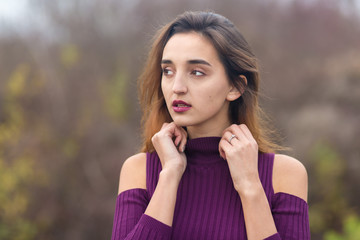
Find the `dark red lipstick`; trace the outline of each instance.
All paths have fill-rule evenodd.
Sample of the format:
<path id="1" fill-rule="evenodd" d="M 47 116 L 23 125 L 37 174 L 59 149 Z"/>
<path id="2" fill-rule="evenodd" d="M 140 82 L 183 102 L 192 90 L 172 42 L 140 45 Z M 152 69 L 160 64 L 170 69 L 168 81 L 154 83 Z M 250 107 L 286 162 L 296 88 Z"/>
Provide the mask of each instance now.
<path id="1" fill-rule="evenodd" d="M 192 106 L 184 101 L 180 100 L 174 100 L 172 104 L 173 110 L 176 112 L 184 112 L 190 109 L 191 107 Z"/>

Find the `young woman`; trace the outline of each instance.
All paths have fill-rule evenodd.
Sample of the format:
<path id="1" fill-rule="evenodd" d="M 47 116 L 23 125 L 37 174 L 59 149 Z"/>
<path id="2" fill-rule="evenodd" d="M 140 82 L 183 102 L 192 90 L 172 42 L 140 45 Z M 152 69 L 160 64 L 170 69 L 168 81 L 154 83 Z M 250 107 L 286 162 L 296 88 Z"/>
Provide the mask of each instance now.
<path id="1" fill-rule="evenodd" d="M 144 133 L 143 152 L 133 156 L 126 160 L 122 167 L 115 213 L 112 239 L 287 239 L 310 239 L 308 216 L 307 193 L 307 172 L 300 162 L 288 156 L 273 154 L 279 147 L 271 141 L 268 130 L 264 126 L 258 102 L 259 72 L 256 59 L 244 38 L 230 21 L 221 15 L 209 12 L 186 12 L 161 29 L 155 39 L 144 71 L 140 78 L 140 98 L 144 113 L 143 119 Z"/>

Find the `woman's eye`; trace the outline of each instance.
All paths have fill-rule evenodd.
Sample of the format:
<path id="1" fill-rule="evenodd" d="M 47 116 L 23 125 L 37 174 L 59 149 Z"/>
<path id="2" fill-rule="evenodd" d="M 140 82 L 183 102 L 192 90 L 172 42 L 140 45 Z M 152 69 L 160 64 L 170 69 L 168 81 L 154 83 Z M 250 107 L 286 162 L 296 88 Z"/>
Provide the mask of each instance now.
<path id="1" fill-rule="evenodd" d="M 202 72 L 197 70 L 195 70 L 191 73 L 196 76 L 201 76 L 206 75 Z"/>
<path id="2" fill-rule="evenodd" d="M 173 75 L 173 71 L 169 70 L 171 69 L 165 68 L 163 70 L 163 74 L 166 75 Z"/>

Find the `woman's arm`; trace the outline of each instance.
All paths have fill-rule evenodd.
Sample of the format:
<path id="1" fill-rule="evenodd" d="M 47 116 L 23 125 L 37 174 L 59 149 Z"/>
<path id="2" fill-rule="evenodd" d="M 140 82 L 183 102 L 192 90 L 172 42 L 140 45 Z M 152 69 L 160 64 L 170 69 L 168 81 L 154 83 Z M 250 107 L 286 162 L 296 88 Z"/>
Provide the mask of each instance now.
<path id="1" fill-rule="evenodd" d="M 160 172 L 159 179 L 155 191 L 146 208 L 144 216 L 142 216 L 138 224 L 132 226 L 118 227 L 118 229 L 128 229 L 130 233 L 126 233 L 126 239 L 145 239 L 144 235 L 140 232 L 159 231 L 159 227 L 170 236 L 168 230 L 172 225 L 178 186 L 186 166 L 186 158 L 183 152 L 186 141 L 186 132 L 172 123 L 165 124 L 159 132 L 155 134 L 152 140 L 155 148 L 159 156 L 162 166 L 162 171 Z M 141 153 L 128 158 L 123 165 L 120 176 L 119 187 L 119 196 L 126 192 L 136 189 L 146 189 L 146 153 Z M 137 204 L 133 202 L 145 202 L 135 199 L 124 201 L 120 204 L 124 212 L 132 211 Z M 123 219 L 117 219 L 118 222 L 123 222 Z M 143 227 L 148 228 L 147 231 L 143 231 Z M 144 224 L 147 226 L 139 226 L 139 224 Z M 165 238 L 166 233 L 161 238 Z M 158 235 L 162 233 L 153 233 Z M 140 195 L 138 198 L 142 198 Z M 122 233 L 119 235 L 125 235 Z"/>
<path id="2" fill-rule="evenodd" d="M 249 240 L 258 239 L 280 239 L 272 213 L 258 174 L 258 149 L 257 144 L 249 130 L 245 125 L 232 125 L 224 131 L 223 137 L 219 145 L 221 156 L 227 160 L 235 188 L 240 196 L 243 208 L 247 235 Z M 286 165 L 280 163 L 281 168 L 274 170 L 275 178 L 276 190 L 280 190 L 286 193 L 287 192 L 306 199 L 307 185 L 307 177 L 305 169 L 300 165 L 294 160 Z M 280 156 L 281 160 L 285 161 L 286 157 Z M 237 137 L 231 138 L 232 134 Z M 282 173 L 287 171 L 287 175 Z"/>
<path id="3" fill-rule="evenodd" d="M 225 130 L 219 146 L 221 155 L 227 161 L 235 189 L 239 194 L 243 208 L 247 236 L 249 240 L 262 240 L 277 233 L 276 227 L 271 212 L 270 207 L 260 180 L 258 170 L 258 146 L 255 140 L 245 124 L 240 125 L 232 125 Z"/>
<path id="4" fill-rule="evenodd" d="M 171 169 L 165 169 L 160 172 L 159 180 L 154 193 L 150 201 L 145 210 L 145 214 L 169 226 L 172 226 L 173 215 L 175 207 L 176 198 L 177 190 L 181 177 L 175 177 L 176 175 L 175 171 L 172 172 Z M 128 190 L 137 189 L 146 189 L 146 153 L 140 153 L 131 157 L 125 161 L 121 170 L 120 176 L 119 187 L 119 195 Z"/>
<path id="5" fill-rule="evenodd" d="M 152 141 L 162 163 L 162 170 L 160 173 L 158 182 L 154 193 L 145 212 L 149 216 L 169 226 L 172 226 L 173 216 L 175 207 L 177 191 L 182 175 L 186 167 L 186 158 L 183 151 L 186 141 L 186 133 L 183 129 L 178 127 L 173 123 L 168 124 L 166 123 L 158 133 L 153 136 Z M 146 153 L 141 153 L 132 157 L 125 162 L 121 172 L 119 187 L 119 194 L 125 190 L 135 188 L 146 188 Z M 172 139 L 175 138 L 175 143 Z M 179 146 L 179 151 L 176 146 Z"/>
<path id="6" fill-rule="evenodd" d="M 187 163 L 184 148 L 186 143 L 187 135 L 186 131 L 182 128 L 177 126 L 173 123 L 164 123 L 161 130 L 152 137 L 152 142 L 160 159 L 162 165 L 162 169 L 159 176 L 159 180 L 150 202 L 145 212 L 148 215 L 160 221 L 169 226 L 172 226 L 178 187 Z"/>
<path id="7" fill-rule="evenodd" d="M 307 199 L 308 185 L 308 179 L 305 167 L 297 160 L 291 157 L 284 155 L 275 155 L 273 170 L 273 183 L 274 195 L 272 198 L 272 213 L 278 231 L 282 238 L 283 239 L 302 239 L 306 240 L 310 239 L 310 231 Z"/>
<path id="8" fill-rule="evenodd" d="M 279 212 L 277 218 L 274 218 L 261 183 L 253 182 L 254 186 L 238 191 L 243 205 L 246 227 L 249 239 L 263 239 L 266 237 L 272 236 L 274 237 L 269 239 L 280 239 L 280 235 L 284 237 L 283 231 L 290 231 L 292 238 L 288 237 L 283 239 L 297 239 L 305 240 L 308 235 L 308 229 L 294 229 L 300 226 L 308 226 L 308 222 L 301 223 L 300 221 L 308 221 L 307 214 L 307 209 L 302 207 L 304 204 L 300 200 L 304 200 L 306 203 L 307 195 L 307 175 L 306 170 L 300 162 L 290 157 L 283 155 L 275 155 L 273 179 L 273 184 L 275 193 L 284 193 L 290 195 L 284 195 L 284 200 L 282 203 L 286 209 L 288 207 L 288 211 Z M 294 201 L 290 200 L 290 198 L 296 199 L 294 198 L 296 197 L 300 199 Z M 279 232 L 278 236 L 274 235 L 276 231 Z M 283 223 L 277 222 L 275 220 L 283 221 Z M 284 205 L 291 204 L 291 206 L 286 206 Z"/>

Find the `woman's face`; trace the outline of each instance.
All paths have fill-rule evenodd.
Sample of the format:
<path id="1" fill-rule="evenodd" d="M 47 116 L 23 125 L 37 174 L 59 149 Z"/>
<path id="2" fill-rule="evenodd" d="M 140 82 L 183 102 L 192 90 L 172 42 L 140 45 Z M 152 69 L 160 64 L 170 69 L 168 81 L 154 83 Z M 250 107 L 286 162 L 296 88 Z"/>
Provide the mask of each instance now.
<path id="1" fill-rule="evenodd" d="M 211 42 L 199 34 L 194 32 L 188 33 L 178 33 L 171 37 L 165 46 L 163 53 L 161 65 L 163 71 L 161 83 L 161 86 L 168 110 L 174 122 L 179 126 L 186 126 L 190 137 L 192 138 L 208 136 L 221 136 L 222 131 L 230 124 L 228 113 L 229 106 L 229 102 L 238 98 L 241 94 L 230 83 L 227 77 L 224 67 L 220 61 L 216 50 L 213 46 Z"/>

